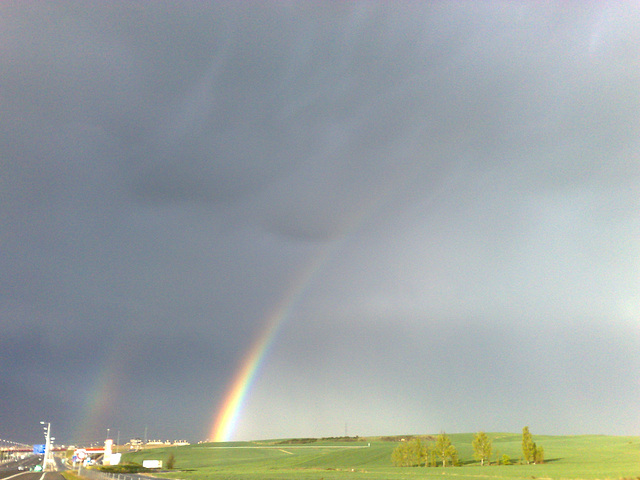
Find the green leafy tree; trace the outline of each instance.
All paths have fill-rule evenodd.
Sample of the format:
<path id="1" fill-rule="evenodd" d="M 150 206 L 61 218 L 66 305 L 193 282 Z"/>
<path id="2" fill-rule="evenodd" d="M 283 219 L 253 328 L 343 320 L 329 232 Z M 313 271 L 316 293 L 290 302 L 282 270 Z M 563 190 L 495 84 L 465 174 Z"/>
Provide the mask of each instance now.
<path id="1" fill-rule="evenodd" d="M 528 426 L 523 427 L 522 440 L 522 449 L 524 461 L 529 465 L 535 458 L 535 451 L 536 447 L 531 434 Z"/>
<path id="2" fill-rule="evenodd" d="M 455 466 L 459 466 L 460 462 L 457 450 L 452 444 L 450 452 L 451 464 L 451 465 Z"/>
<path id="3" fill-rule="evenodd" d="M 392 452 L 391 458 L 392 462 L 395 466 L 403 467 L 408 465 L 408 451 L 405 443 L 400 443 Z"/>
<path id="4" fill-rule="evenodd" d="M 414 438 L 409 442 L 409 448 L 413 459 L 416 465 L 426 464 L 427 454 L 427 445 L 421 442 L 420 438 Z"/>
<path id="5" fill-rule="evenodd" d="M 429 461 L 429 466 L 433 467 L 437 466 L 436 458 L 437 454 L 435 447 L 436 446 L 431 446 L 429 449 L 428 453 Z"/>
<path id="6" fill-rule="evenodd" d="M 437 456 L 440 458 L 443 467 L 446 467 L 447 461 L 450 460 L 452 464 L 456 465 L 458 458 L 456 447 L 451 444 L 450 438 L 443 432 L 437 436 L 434 448 Z"/>
<path id="7" fill-rule="evenodd" d="M 535 465 L 536 462 L 535 461 L 537 454 L 537 445 L 534 441 L 532 444 L 531 451 L 531 457 L 532 461 Z"/>
<path id="8" fill-rule="evenodd" d="M 502 465 L 510 465 L 512 464 L 511 459 L 507 454 L 503 454 L 502 456 L 502 460 L 501 461 Z"/>
<path id="9" fill-rule="evenodd" d="M 489 462 L 491 454 L 492 448 L 492 444 L 491 440 L 484 431 L 479 431 L 475 436 L 472 442 L 472 444 L 474 451 L 474 457 L 478 460 L 480 460 L 482 466 L 484 467 L 485 461 Z"/>
<path id="10" fill-rule="evenodd" d="M 166 468 L 169 469 L 173 469 L 175 465 L 175 457 L 173 453 L 171 451 L 168 456 L 166 462 Z"/>
<path id="11" fill-rule="evenodd" d="M 392 461 L 394 465 L 403 467 L 408 466 L 418 466 L 427 460 L 427 448 L 425 444 L 423 444 L 419 438 L 414 438 L 407 442 L 403 442 L 394 449 L 392 453 Z"/>
<path id="12" fill-rule="evenodd" d="M 536 449 L 534 458 L 534 462 L 537 464 L 543 464 L 544 462 L 544 450 L 542 446 L 536 446 Z"/>

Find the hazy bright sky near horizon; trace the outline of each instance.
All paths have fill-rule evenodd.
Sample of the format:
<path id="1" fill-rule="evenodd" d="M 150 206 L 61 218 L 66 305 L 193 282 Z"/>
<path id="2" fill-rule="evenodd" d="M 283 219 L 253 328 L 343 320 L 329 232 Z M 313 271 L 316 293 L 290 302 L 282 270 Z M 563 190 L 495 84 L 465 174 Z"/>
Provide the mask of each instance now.
<path id="1" fill-rule="evenodd" d="M 233 430 L 232 439 L 520 430 L 526 424 L 534 434 L 640 434 L 640 2 L 303 2 L 1 1 L 0 16 L 0 438 L 42 444 L 40 420 L 51 421 L 54 436 L 63 443 L 95 441 L 111 436 L 172 439 L 204 440 L 241 363 L 274 312 L 282 312 L 282 324 L 262 362 Z"/>

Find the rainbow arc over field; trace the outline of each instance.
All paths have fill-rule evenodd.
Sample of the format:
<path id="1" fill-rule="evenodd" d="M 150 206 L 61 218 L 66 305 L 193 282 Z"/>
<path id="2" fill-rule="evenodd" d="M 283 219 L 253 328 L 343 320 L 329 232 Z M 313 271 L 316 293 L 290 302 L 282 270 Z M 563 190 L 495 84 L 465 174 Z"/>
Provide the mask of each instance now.
<path id="1" fill-rule="evenodd" d="M 261 334 L 254 342 L 243 360 L 219 409 L 215 414 L 209 437 L 213 442 L 225 442 L 230 440 L 239 417 L 246 397 L 269 350 L 277 336 L 315 276 L 322 268 L 337 249 L 353 236 L 373 213 L 377 211 L 379 206 L 387 201 L 400 186 L 410 181 L 411 177 L 408 173 L 406 176 L 392 180 L 372 199 L 362 205 L 348 223 L 349 227 L 343 231 L 341 238 L 324 246 L 303 270 L 297 276 L 278 304 L 268 316 Z M 461 170 L 457 165 L 432 193 L 425 206 L 429 205 L 453 185 Z"/>
<path id="2" fill-rule="evenodd" d="M 277 336 L 315 276 L 327 262 L 331 255 L 353 235 L 370 215 L 383 201 L 392 189 L 391 183 L 388 190 L 361 207 L 348 223 L 349 227 L 342 232 L 340 239 L 329 242 L 321 248 L 307 265 L 298 274 L 282 296 L 280 301 L 268 316 L 261 334 L 254 342 L 248 352 L 244 357 L 219 410 L 216 412 L 209 436 L 209 440 L 216 442 L 225 442 L 230 440 L 241 412 L 244 401 L 270 348 Z"/>
<path id="3" fill-rule="evenodd" d="M 243 403 L 271 346 L 299 300 L 316 273 L 330 256 L 334 248 L 325 248 L 314 259 L 297 277 L 279 303 L 272 311 L 268 317 L 261 335 L 257 338 L 244 358 L 219 411 L 216 415 L 210 432 L 209 439 L 216 442 L 224 442 L 230 440 L 242 409 Z"/>

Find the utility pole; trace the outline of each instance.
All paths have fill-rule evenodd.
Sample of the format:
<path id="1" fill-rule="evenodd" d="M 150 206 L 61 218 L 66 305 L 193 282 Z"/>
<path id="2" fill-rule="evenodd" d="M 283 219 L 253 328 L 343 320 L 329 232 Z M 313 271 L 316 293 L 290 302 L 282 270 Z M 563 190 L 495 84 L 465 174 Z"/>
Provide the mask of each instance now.
<path id="1" fill-rule="evenodd" d="M 47 465 L 52 462 L 51 455 L 51 441 L 50 422 L 41 421 L 39 424 L 46 425 L 45 430 L 45 449 L 42 467 L 42 472 L 46 471 Z"/>

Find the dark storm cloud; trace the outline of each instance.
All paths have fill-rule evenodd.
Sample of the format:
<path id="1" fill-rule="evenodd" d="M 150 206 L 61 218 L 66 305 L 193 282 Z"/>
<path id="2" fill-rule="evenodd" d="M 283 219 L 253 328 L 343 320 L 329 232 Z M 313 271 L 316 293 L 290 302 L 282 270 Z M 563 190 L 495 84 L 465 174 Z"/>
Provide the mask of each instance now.
<path id="1" fill-rule="evenodd" d="M 112 372 L 112 401 L 126 408 L 98 411 L 84 432 L 100 438 L 105 429 L 128 423 L 136 433 L 162 416 L 157 435 L 203 439 L 238 363 L 270 315 L 293 290 L 299 293 L 238 426 L 239 437 L 332 435 L 350 415 L 362 434 L 425 430 L 517 429 L 536 422 L 549 432 L 631 432 L 619 404 L 588 392 L 589 379 L 624 399 L 639 392 L 623 378 L 607 378 L 606 372 L 620 368 L 637 344 L 639 223 L 640 13 L 634 4 L 568 3 L 346 3 L 55 3 L 3 2 L 0 6 L 0 90 L 1 200 L 0 311 L 3 322 L 2 363 L 13 366 L 5 377 L 20 397 L 36 382 L 44 388 L 11 424 L 29 423 L 43 402 L 63 402 L 83 411 L 102 372 Z M 461 415 L 473 395 L 495 408 L 491 425 L 476 425 L 476 416 Z M 259 414 L 265 405 L 289 416 L 280 426 L 266 425 Z M 81 371 L 79 395 L 56 393 L 56 386 Z M 605 425 L 594 425 L 585 413 L 592 407 L 608 412 Z M 546 406 L 531 419 L 522 417 L 522 403 Z M 60 428 L 69 435 L 82 429 L 60 413 Z M 415 412 L 403 418 L 392 410 L 400 401 Z M 359 416 L 360 398 L 368 392 L 375 399 Z M 531 351 L 535 370 L 521 354 L 522 345 Z M 305 286 L 294 285 L 304 271 L 312 271 Z M 156 408 L 148 408 L 146 391 L 157 396 Z M 568 412 L 576 413 L 561 429 L 556 423 Z"/>

